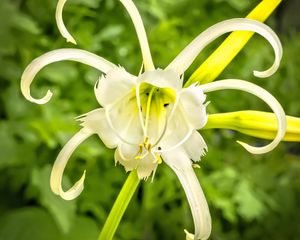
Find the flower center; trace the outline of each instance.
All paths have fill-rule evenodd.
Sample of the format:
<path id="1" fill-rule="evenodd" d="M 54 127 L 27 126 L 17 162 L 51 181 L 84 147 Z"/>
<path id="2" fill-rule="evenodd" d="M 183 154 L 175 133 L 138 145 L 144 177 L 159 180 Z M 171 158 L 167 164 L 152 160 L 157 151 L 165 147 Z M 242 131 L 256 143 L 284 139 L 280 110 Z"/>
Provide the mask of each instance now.
<path id="1" fill-rule="evenodd" d="M 152 148 L 157 146 L 162 138 L 166 130 L 168 122 L 168 118 L 175 102 L 176 97 L 176 93 L 173 89 L 169 88 L 160 88 L 155 86 L 148 83 L 142 83 L 139 87 L 138 91 L 139 97 L 137 100 L 140 104 L 140 119 L 143 126 L 144 134 L 144 141 L 139 145 L 141 150 L 142 149 L 150 152 Z M 142 150 L 139 152 L 143 152 Z"/>
<path id="2" fill-rule="evenodd" d="M 154 153 L 151 151 L 153 146 L 152 145 L 152 144 L 148 142 L 150 138 L 146 137 L 144 142 L 143 144 L 139 144 L 139 149 L 135 157 L 136 160 L 139 160 L 144 158 L 147 154 L 151 154 L 154 160 L 157 164 L 161 164 L 162 163 L 162 159 L 160 153 Z M 158 149 L 160 148 L 159 146 Z"/>

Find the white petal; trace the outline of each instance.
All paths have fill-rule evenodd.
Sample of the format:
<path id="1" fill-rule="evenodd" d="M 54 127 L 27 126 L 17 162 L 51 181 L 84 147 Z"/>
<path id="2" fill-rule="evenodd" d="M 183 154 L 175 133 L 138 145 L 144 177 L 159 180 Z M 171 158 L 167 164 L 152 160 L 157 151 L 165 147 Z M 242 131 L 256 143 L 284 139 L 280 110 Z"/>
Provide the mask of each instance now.
<path id="1" fill-rule="evenodd" d="M 203 32 L 199 35 L 168 65 L 167 69 L 172 69 L 180 74 L 181 74 L 191 65 L 194 60 L 202 50 L 207 45 L 218 37 L 226 33 L 234 31 L 250 31 L 255 32 L 259 34 L 269 41 L 273 48 L 275 53 L 275 59 L 273 64 L 268 70 L 260 72 L 258 71 L 254 71 L 254 75 L 258 77 L 267 77 L 273 74 L 278 69 L 282 55 L 282 47 L 280 41 L 277 36 L 270 27 L 264 24 L 254 20 L 241 18 L 232 19 L 223 21 L 214 25 Z"/>
<path id="2" fill-rule="evenodd" d="M 150 152 L 144 154 L 142 158 L 134 158 L 136 157 L 139 150 L 139 145 L 120 144 L 116 150 L 115 153 L 115 162 L 120 164 L 123 165 L 126 171 L 131 171 L 135 169 L 136 169 L 139 179 L 143 179 L 146 180 L 157 167 L 158 164 L 154 155 Z"/>
<path id="3" fill-rule="evenodd" d="M 157 145 L 162 149 L 160 150 L 155 150 L 155 152 L 159 153 L 171 151 L 175 149 L 179 146 L 181 145 L 188 140 L 193 132 L 194 128 L 185 115 L 185 113 L 180 103 L 174 103 L 174 107 L 172 111 L 168 120 L 166 131 L 163 136 L 161 140 Z"/>
<path id="4" fill-rule="evenodd" d="M 203 90 L 198 86 L 192 85 L 192 86 L 182 89 L 182 90 L 179 94 L 179 101 L 181 105 L 184 110 L 186 117 L 189 121 L 194 127 L 195 129 L 199 129 L 203 127 L 207 122 L 206 106 L 204 103 L 206 97 L 203 93 Z"/>
<path id="5" fill-rule="evenodd" d="M 142 179 L 147 180 L 150 175 L 156 170 L 158 164 L 156 160 L 155 156 L 153 156 L 150 152 L 143 158 L 136 161 L 138 161 L 137 172 L 139 179 Z"/>
<path id="6" fill-rule="evenodd" d="M 118 163 L 119 163 L 124 166 L 124 167 L 126 171 L 126 172 L 131 171 L 137 168 L 138 162 L 138 160 L 133 158 L 131 159 L 124 159 L 121 153 L 120 154 L 120 150 L 121 149 L 117 148 L 114 155 L 115 159 L 115 162 Z"/>
<path id="7" fill-rule="evenodd" d="M 152 59 L 150 50 L 146 33 L 141 17 L 136 7 L 132 1 L 133 0 L 120 0 L 128 12 L 131 18 L 135 28 L 137 34 L 141 49 L 142 53 L 145 70 L 154 70 L 154 65 Z"/>
<path id="8" fill-rule="evenodd" d="M 50 185 L 52 190 L 55 194 L 60 195 L 63 199 L 67 200 L 71 200 L 75 198 L 80 195 L 83 190 L 84 186 L 85 172 L 83 174 L 81 178 L 67 191 L 63 191 L 61 184 L 62 183 L 63 173 L 67 163 L 71 155 L 78 146 L 86 139 L 93 134 L 93 133 L 85 129 L 81 129 L 78 133 L 75 134 L 63 148 L 60 152 L 56 159 L 51 172 L 50 181 Z"/>
<path id="9" fill-rule="evenodd" d="M 56 21 L 59 31 L 64 38 L 66 38 L 67 42 L 70 42 L 76 45 L 77 44 L 75 40 L 70 33 L 69 33 L 64 24 L 62 14 L 64 6 L 67 0 L 59 0 L 56 9 L 56 13 L 55 15 Z"/>
<path id="10" fill-rule="evenodd" d="M 30 86 L 34 78 L 39 71 L 45 66 L 51 63 L 57 62 L 59 61 L 68 60 L 80 62 L 91 66 L 105 73 L 115 67 L 115 65 L 104 59 L 96 55 L 86 51 L 77 49 L 61 49 L 57 50 L 53 50 L 37 58 L 30 63 L 25 69 L 21 78 L 21 91 L 25 98 L 30 101 L 39 104 L 44 104 L 48 102 L 51 98 L 53 94 L 49 89 L 46 95 L 40 99 L 33 98 L 30 93 Z"/>
<path id="11" fill-rule="evenodd" d="M 207 150 L 207 146 L 202 136 L 195 130 L 193 132 L 186 142 L 183 143 L 182 147 L 186 153 L 189 159 L 191 159 L 194 161 L 199 161 L 201 156 L 203 156 Z"/>
<path id="12" fill-rule="evenodd" d="M 126 72 L 124 68 L 116 67 L 118 68 L 114 68 L 110 71 L 104 76 L 103 75 L 96 84 L 94 89 L 96 97 L 99 103 L 103 106 L 105 106 L 119 100 L 121 98 L 128 94 L 131 90 L 132 91 L 136 83 L 136 77 Z"/>
<path id="13" fill-rule="evenodd" d="M 194 234 L 189 233 L 187 230 L 184 230 L 184 231 L 186 234 L 186 240 L 195 240 Z"/>
<path id="14" fill-rule="evenodd" d="M 143 141 L 143 137 L 144 135 L 140 120 L 139 115 L 135 94 L 135 92 L 130 92 L 130 93 L 113 103 L 105 107 L 107 120 L 110 126 L 113 130 L 116 135 L 124 142 L 130 144 L 137 145 Z"/>
<path id="15" fill-rule="evenodd" d="M 76 120 L 81 122 L 81 124 L 80 124 L 83 128 L 87 129 L 92 132 L 98 134 L 98 135 L 105 145 L 109 148 L 115 148 L 120 142 L 120 140 L 109 125 L 109 124 L 106 117 L 105 111 L 102 107 L 98 109 L 94 110 L 76 118 Z"/>
<path id="16" fill-rule="evenodd" d="M 195 230 L 194 239 L 206 239 L 210 236 L 211 230 L 211 219 L 208 206 L 203 192 L 197 177 L 194 172 L 190 159 L 186 155 L 184 151 L 179 150 L 175 150 L 167 153 L 163 153 L 163 158 L 166 163 L 170 166 L 177 176 L 184 190 L 188 200 L 191 210 L 195 226 Z"/>
<path id="17" fill-rule="evenodd" d="M 120 143 L 118 147 L 118 151 L 119 151 L 121 157 L 125 160 L 130 160 L 134 159 L 137 155 L 139 150 L 139 146 L 137 145 L 132 145 L 124 143 Z"/>
<path id="18" fill-rule="evenodd" d="M 179 90 L 182 88 L 183 80 L 180 76 L 180 75 L 175 72 L 171 70 L 167 70 L 158 69 L 151 71 L 147 71 L 138 77 L 137 81 L 139 84 L 144 83 L 148 83 L 160 88 L 171 88 L 175 90 Z"/>
<path id="19" fill-rule="evenodd" d="M 280 104 L 271 94 L 262 88 L 254 84 L 241 80 L 234 80 L 231 79 L 227 80 L 221 80 L 216 82 L 200 85 L 204 92 L 210 92 L 218 90 L 229 89 L 233 89 L 245 91 L 254 95 L 258 97 L 267 103 L 274 112 L 276 116 L 278 123 L 278 131 L 273 141 L 269 144 L 265 146 L 261 147 L 254 147 L 242 142 L 238 141 L 238 143 L 242 145 L 245 149 L 251 153 L 256 154 L 262 154 L 270 151 L 274 149 L 280 142 L 283 138 L 285 134 L 286 130 L 286 118 L 285 113 Z"/>

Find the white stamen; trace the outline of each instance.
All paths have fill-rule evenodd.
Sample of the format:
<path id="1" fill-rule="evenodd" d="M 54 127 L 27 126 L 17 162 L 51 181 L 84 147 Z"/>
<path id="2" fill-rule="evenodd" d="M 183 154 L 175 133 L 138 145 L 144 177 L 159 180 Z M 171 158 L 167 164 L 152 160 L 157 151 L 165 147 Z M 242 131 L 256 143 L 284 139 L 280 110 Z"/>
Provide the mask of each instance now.
<path id="1" fill-rule="evenodd" d="M 165 120 L 164 126 L 163 130 L 161 134 L 157 140 L 153 145 L 153 147 L 157 146 L 161 140 L 164 136 L 164 135 L 166 132 L 168 124 L 168 117 L 166 116 L 164 120 Z"/>
<path id="2" fill-rule="evenodd" d="M 146 129 L 145 125 L 142 111 L 141 107 L 140 92 L 139 93 L 141 83 L 137 83 L 136 88 L 136 97 L 138 109 L 139 116 L 140 122 L 141 125 L 143 130 L 144 138 L 146 137 Z"/>
<path id="3" fill-rule="evenodd" d="M 187 141 L 191 135 L 193 131 L 193 129 L 190 129 L 184 137 L 185 138 L 183 138 L 176 144 L 171 147 L 170 147 L 166 149 L 158 150 L 154 150 L 155 153 L 161 153 L 159 154 L 169 152 L 177 148 Z"/>
<path id="4" fill-rule="evenodd" d="M 154 150 L 155 153 L 163 153 L 171 151 L 182 145 L 183 143 L 187 141 L 187 140 L 191 135 L 193 131 L 193 128 L 183 113 L 182 117 L 183 116 L 185 123 L 189 126 L 189 130 L 185 136 L 176 144 L 166 149 L 158 150 Z M 176 110 L 179 110 L 176 108 L 180 108 L 179 103 L 179 96 L 177 96 L 173 107 L 169 117 L 168 117 L 166 125 L 171 121 L 173 117 L 177 117 L 174 114 Z M 161 136 L 159 140 L 161 140 L 162 139 L 164 135 L 162 136 Z M 158 141 L 156 145 L 159 144 L 159 141 Z"/>

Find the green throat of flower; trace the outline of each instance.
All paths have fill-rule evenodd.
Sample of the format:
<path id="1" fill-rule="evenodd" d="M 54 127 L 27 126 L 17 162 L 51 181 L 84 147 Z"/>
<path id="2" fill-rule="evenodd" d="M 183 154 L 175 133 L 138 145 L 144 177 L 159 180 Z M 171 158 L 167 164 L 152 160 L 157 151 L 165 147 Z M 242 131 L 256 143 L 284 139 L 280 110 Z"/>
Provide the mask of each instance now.
<path id="1" fill-rule="evenodd" d="M 168 120 L 171 115 L 173 107 L 175 103 L 176 97 L 176 93 L 173 89 L 169 88 L 160 88 L 148 83 L 141 83 L 136 94 L 137 98 L 137 102 L 139 109 L 140 120 L 143 127 L 144 137 L 144 141 L 139 145 L 140 147 L 139 155 L 136 155 L 138 159 L 144 149 L 149 151 L 158 144 L 164 135 L 167 127 Z"/>

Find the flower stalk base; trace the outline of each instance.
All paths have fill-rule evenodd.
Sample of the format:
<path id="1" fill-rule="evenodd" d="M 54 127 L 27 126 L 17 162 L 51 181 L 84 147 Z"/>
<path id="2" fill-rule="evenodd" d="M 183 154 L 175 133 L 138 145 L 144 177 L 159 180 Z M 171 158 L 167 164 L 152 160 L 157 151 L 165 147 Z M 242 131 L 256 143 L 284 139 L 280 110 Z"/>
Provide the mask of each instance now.
<path id="1" fill-rule="evenodd" d="M 118 226 L 130 201 L 136 190 L 138 186 L 140 181 L 137 175 L 136 171 L 131 171 L 118 196 L 108 217 L 100 234 L 98 238 L 98 240 L 112 240 Z"/>

